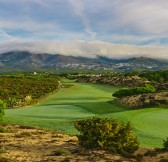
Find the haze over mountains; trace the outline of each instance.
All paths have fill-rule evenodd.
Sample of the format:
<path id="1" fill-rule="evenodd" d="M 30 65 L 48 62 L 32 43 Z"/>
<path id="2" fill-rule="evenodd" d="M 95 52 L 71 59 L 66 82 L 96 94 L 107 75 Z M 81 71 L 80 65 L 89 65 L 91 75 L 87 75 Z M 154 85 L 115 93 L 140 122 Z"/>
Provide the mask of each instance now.
<path id="1" fill-rule="evenodd" d="M 4 53 L 10 51 L 30 51 L 33 53 L 44 53 L 59 54 L 71 56 L 91 57 L 92 58 L 96 57 L 96 55 L 99 55 L 111 58 L 119 59 L 137 57 L 142 57 L 140 56 L 159 59 L 168 59 L 168 47 L 146 46 L 142 46 L 123 44 L 116 44 L 107 42 L 97 41 L 72 40 L 66 41 L 55 41 L 27 42 L 19 42 L 15 40 L 16 41 L 9 42 L 5 42 L 4 40 L 3 44 L 0 44 L 1 53 Z"/>
<path id="2" fill-rule="evenodd" d="M 59 54 L 51 55 L 53 54 L 42 53 L 36 54 L 26 51 L 13 51 L 9 52 L 0 54 L 0 63 L 1 73 L 10 71 L 10 72 L 18 70 L 23 71 L 44 70 L 67 70 L 74 70 L 76 69 L 81 70 L 85 69 L 90 70 L 97 70 L 122 71 L 143 70 L 151 70 L 168 69 L 168 60 L 160 59 L 155 59 L 143 57 L 134 58 L 126 59 L 114 59 L 102 56 L 97 56 L 96 58 L 92 58 L 75 56 L 67 56 Z"/>

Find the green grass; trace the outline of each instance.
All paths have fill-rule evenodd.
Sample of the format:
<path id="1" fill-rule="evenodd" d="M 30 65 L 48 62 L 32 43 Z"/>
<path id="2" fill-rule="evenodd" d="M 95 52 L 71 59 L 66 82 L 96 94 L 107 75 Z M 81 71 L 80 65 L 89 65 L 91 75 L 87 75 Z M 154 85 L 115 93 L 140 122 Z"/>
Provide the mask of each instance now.
<path id="1" fill-rule="evenodd" d="M 160 108 L 145 108 L 147 109 L 142 109 L 129 111 L 125 112 L 111 113 L 104 115 L 107 117 L 111 117 L 118 118 L 123 121 L 130 121 L 134 128 L 135 132 L 135 133 L 139 138 L 141 145 L 141 146 L 150 147 L 161 147 L 164 139 L 168 136 L 168 131 L 167 127 L 168 123 L 168 117 L 167 119 L 168 113 L 168 109 Z"/>
<path id="2" fill-rule="evenodd" d="M 4 118 L 4 122 L 21 124 L 24 125 L 30 125 L 43 127 L 51 129 L 55 129 L 63 131 L 67 133 L 73 134 L 77 133 L 73 125 L 73 121 L 75 120 L 97 115 L 97 116 L 101 116 L 117 118 L 124 121 L 130 121 L 134 127 L 135 133 L 139 138 L 142 146 L 151 147 L 161 147 L 163 139 L 165 139 L 168 134 L 167 124 L 168 122 L 168 109 L 158 108 L 154 108 L 135 110 L 117 105 L 113 100 L 112 95 L 118 88 L 103 85 L 80 83 L 74 83 L 73 81 L 65 80 L 74 86 L 67 88 L 62 88 L 55 94 L 50 96 L 37 106 L 29 108 L 14 109 L 6 110 L 6 114 Z"/>

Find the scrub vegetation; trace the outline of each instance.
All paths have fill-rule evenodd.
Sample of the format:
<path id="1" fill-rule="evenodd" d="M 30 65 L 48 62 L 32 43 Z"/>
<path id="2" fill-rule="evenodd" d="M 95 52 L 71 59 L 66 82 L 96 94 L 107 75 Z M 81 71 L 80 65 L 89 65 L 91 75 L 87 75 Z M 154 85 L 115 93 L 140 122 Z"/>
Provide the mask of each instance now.
<path id="1" fill-rule="evenodd" d="M 113 94 L 114 97 L 118 97 L 119 98 L 129 96 L 142 94 L 146 93 L 144 94 L 151 93 L 157 92 L 156 91 L 155 87 L 151 86 L 153 85 L 146 84 L 145 86 L 141 87 L 128 88 L 124 88 L 119 90 L 114 93 Z"/>
<path id="2" fill-rule="evenodd" d="M 1 75 L 0 78 L 0 99 L 4 101 L 7 105 L 7 108 L 11 108 L 20 107 L 26 106 L 31 104 L 36 103 L 44 97 L 49 94 L 52 93 L 58 89 L 59 82 L 58 81 L 59 78 L 52 75 L 25 75 L 19 74 L 17 75 Z"/>
<path id="3" fill-rule="evenodd" d="M 75 128 L 82 133 L 78 135 L 79 143 L 79 144 L 87 148 L 101 148 L 112 151 L 114 153 L 121 153 L 125 152 L 130 153 L 134 153 L 139 147 L 139 142 L 136 136 L 135 138 L 133 134 L 133 129 L 129 123 L 125 124 L 123 124 L 117 121 L 117 120 L 105 118 L 92 117 L 92 118 L 81 120 L 75 122 Z"/>

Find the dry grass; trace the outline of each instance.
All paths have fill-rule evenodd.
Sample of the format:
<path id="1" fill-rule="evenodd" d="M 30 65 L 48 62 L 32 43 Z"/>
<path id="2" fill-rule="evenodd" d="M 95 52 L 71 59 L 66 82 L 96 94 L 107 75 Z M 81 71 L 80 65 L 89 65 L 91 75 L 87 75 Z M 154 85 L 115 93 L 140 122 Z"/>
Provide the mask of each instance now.
<path id="1" fill-rule="evenodd" d="M 51 162 L 49 161 L 67 162 L 88 161 L 95 162 L 126 161 L 134 161 L 153 162 L 163 160 L 161 161 L 168 159 L 168 152 L 161 152 L 157 153 L 154 149 L 142 149 L 142 148 L 137 151 L 135 155 L 126 156 L 124 157 L 120 155 L 116 155 L 110 152 L 103 150 L 95 149 L 91 150 L 87 150 L 79 146 L 76 136 L 72 136 L 58 132 L 31 127 L 24 127 L 17 125 L 5 125 L 4 127 L 9 131 L 6 133 L 0 133 L 0 162 L 9 162 L 7 161 L 16 162 L 32 162 L 30 161 L 40 162 L 44 161 Z M 147 154 L 148 151 L 151 151 L 151 153 Z M 146 154 L 148 155 L 144 156 Z"/>

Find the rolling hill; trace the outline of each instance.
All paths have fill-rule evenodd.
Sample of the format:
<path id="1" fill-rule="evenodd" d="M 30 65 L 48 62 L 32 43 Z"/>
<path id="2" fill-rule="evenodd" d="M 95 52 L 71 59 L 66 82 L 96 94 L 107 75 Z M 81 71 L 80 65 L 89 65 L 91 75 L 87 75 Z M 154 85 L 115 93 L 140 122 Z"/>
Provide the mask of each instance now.
<path id="1" fill-rule="evenodd" d="M 124 71 L 143 70 L 153 70 L 168 69 L 168 60 L 159 59 L 155 59 L 143 57 L 127 59 L 114 59 L 102 56 L 98 56 L 95 58 L 79 57 L 71 56 L 67 56 L 59 54 L 50 54 L 44 53 L 36 54 L 26 51 L 10 51 L 12 52 L 8 52 L 0 54 L 0 63 L 1 73 L 11 71 L 9 72 L 16 71 L 24 71 L 45 70 L 62 70 L 69 69 L 71 70 L 76 69 L 81 70 L 85 69 L 92 70 L 101 70 L 120 71 Z"/>

